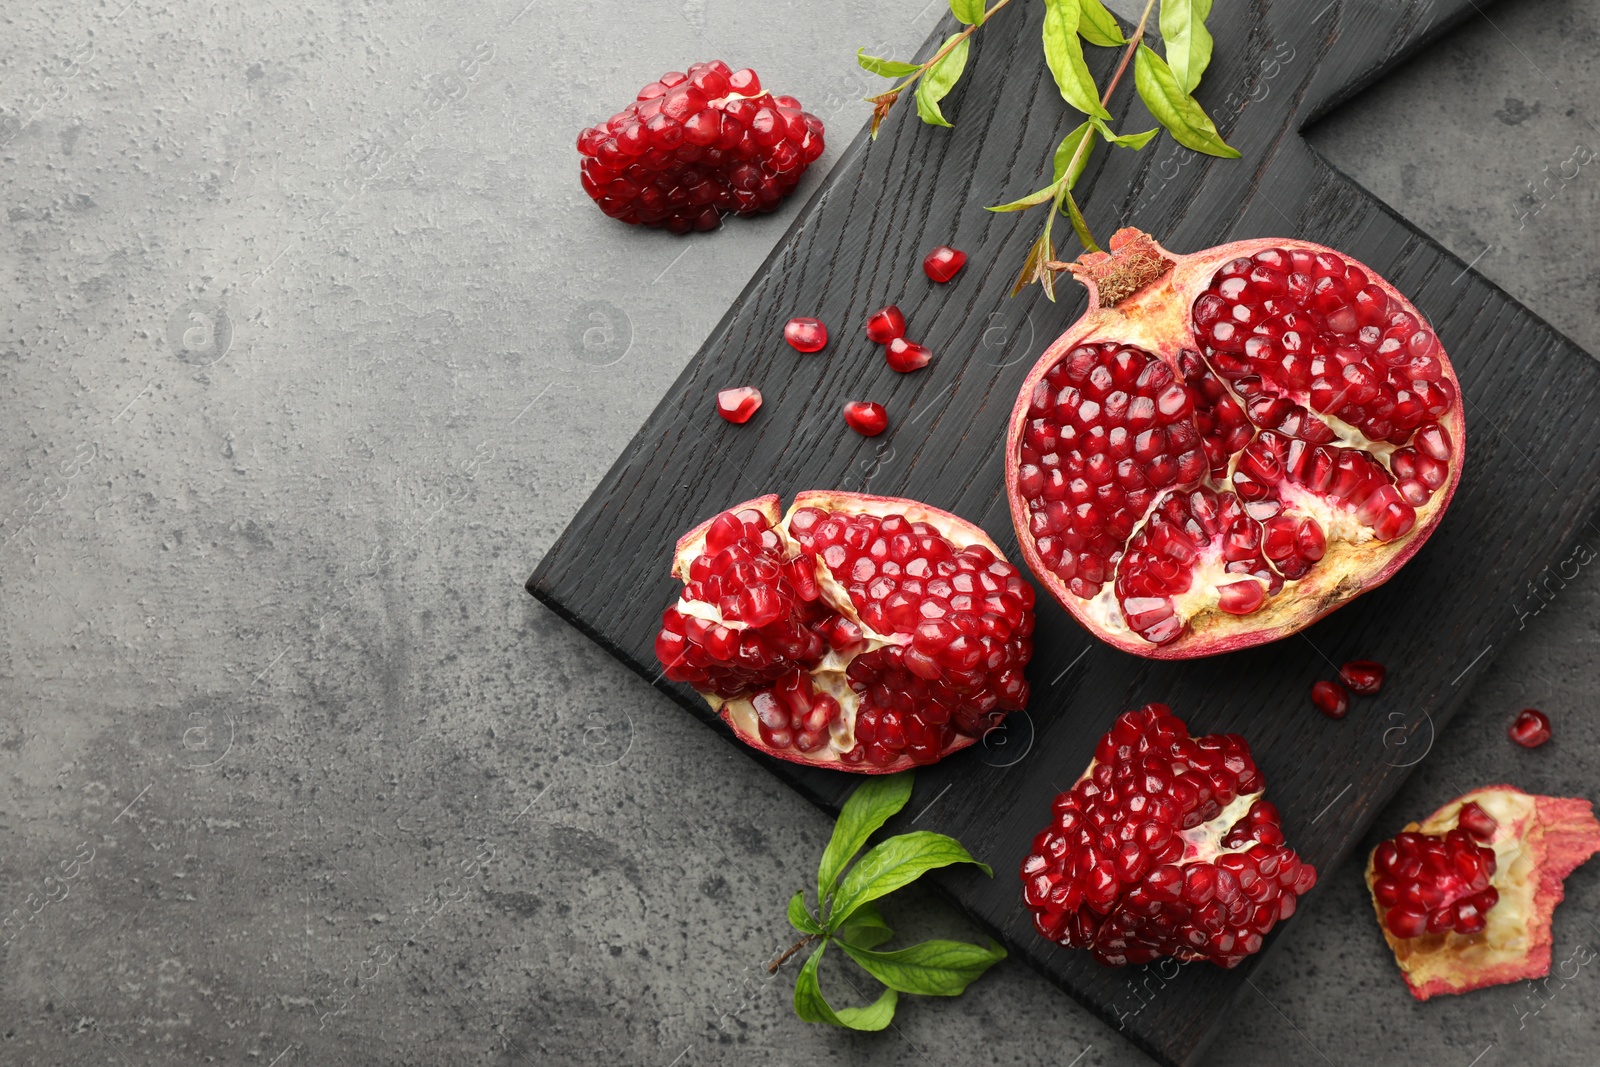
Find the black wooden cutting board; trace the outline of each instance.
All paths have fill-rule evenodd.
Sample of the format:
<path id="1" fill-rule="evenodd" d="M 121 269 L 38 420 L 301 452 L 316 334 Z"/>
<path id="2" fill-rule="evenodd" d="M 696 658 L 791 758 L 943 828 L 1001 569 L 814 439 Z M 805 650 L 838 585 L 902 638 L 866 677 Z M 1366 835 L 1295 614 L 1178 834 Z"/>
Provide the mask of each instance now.
<path id="1" fill-rule="evenodd" d="M 974 748 L 921 773 L 905 818 L 957 837 L 997 871 L 993 880 L 956 873 L 941 879 L 952 900 L 1022 957 L 1164 1064 L 1194 1063 L 1260 957 L 1231 972 L 1200 964 L 1112 971 L 1036 937 L 1021 904 L 1016 871 L 1056 792 L 1075 778 L 1116 713 L 1150 701 L 1168 701 L 1196 732 L 1237 731 L 1250 739 L 1292 843 L 1327 875 L 1432 744 L 1478 674 L 1539 602 L 1533 582 L 1552 589 L 1578 541 L 1600 541 L 1589 521 L 1600 501 L 1600 365 L 1328 166 L 1299 135 L 1301 127 L 1470 11 L 1473 1 L 1262 0 L 1218 6 L 1212 20 L 1218 50 L 1199 96 L 1243 159 L 1224 162 L 1178 150 L 1165 138 L 1140 154 L 1099 149 L 1078 189 L 1092 228 L 1104 238 L 1118 225 L 1137 225 L 1179 252 L 1266 234 L 1303 237 L 1341 249 L 1383 273 L 1431 318 L 1453 359 L 1466 395 L 1468 435 L 1466 472 L 1443 526 L 1397 578 L 1303 634 L 1266 648 L 1200 661 L 1155 664 L 1098 644 L 1052 604 L 1040 606 L 1029 711 Z M 955 130 L 923 126 L 906 100 L 871 144 L 860 135 L 527 584 L 532 593 L 708 723 L 723 728 L 694 692 L 661 682 L 651 648 L 661 609 L 675 596 L 669 552 L 678 534 L 730 504 L 764 493 L 831 487 L 918 498 L 980 522 L 1013 559 L 1019 559 L 1002 488 L 1002 437 L 1016 391 L 1034 358 L 1084 310 L 1081 292 L 1065 279 L 1057 305 L 1034 289 L 1012 301 L 1006 294 L 1042 216 L 982 211 L 1043 185 L 1053 147 L 1076 120 L 1058 98 L 1039 49 L 1042 4 L 1010 6 L 979 32 L 966 77 L 944 108 Z M 1344 722 L 1327 721 L 1308 706 L 1310 684 L 1358 655 L 1388 663 L 1391 679 L 1379 698 L 1357 701 Z M 895 301 L 937 358 L 921 373 L 896 375 L 858 329 L 869 310 Z M 768 760 L 771 770 L 832 813 L 857 779 Z M 837 413 L 847 398 L 884 401 L 893 418 L 887 434 L 871 441 L 846 430 Z M 798 356 L 781 340 L 783 322 L 797 314 L 823 318 L 835 338 L 822 356 Z M 715 417 L 714 392 L 744 382 L 760 386 L 766 406 L 742 428 Z M 921 255 L 943 242 L 969 251 L 971 262 L 952 284 L 934 287 L 920 272 Z M 1128 85 L 1112 105 L 1119 131 L 1152 126 Z M 1115 56 L 1097 49 L 1090 65 L 1103 86 Z"/>

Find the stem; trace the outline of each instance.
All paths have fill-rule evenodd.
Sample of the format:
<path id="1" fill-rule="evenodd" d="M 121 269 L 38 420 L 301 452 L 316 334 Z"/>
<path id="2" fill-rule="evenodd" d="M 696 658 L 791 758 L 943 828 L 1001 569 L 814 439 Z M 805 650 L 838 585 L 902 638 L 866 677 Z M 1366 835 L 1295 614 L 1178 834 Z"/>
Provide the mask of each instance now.
<path id="1" fill-rule="evenodd" d="M 768 974 L 775 974 L 788 959 L 805 947 L 818 939 L 819 935 L 809 934 L 798 940 L 771 963 L 768 968 Z"/>
<path id="2" fill-rule="evenodd" d="M 1012 0 L 999 0 L 985 11 L 980 22 L 968 26 L 960 33 L 954 36 L 937 52 L 903 83 L 889 91 L 896 94 L 907 88 L 963 41 L 967 39 L 980 25 L 987 23 L 990 17 L 1008 4 Z"/>

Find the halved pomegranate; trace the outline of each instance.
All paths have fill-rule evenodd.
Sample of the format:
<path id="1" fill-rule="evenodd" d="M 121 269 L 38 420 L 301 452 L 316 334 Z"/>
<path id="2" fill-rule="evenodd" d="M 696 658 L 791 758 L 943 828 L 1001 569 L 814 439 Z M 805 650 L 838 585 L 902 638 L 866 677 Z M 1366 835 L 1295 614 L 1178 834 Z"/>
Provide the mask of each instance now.
<path id="1" fill-rule="evenodd" d="M 884 774 L 932 762 L 973 743 L 1010 711 L 1024 708 L 1029 690 L 1023 672 L 1032 652 L 1034 590 L 981 529 L 952 514 L 914 501 L 842 492 L 799 492 L 786 515 L 775 495 L 739 504 L 688 532 L 677 544 L 673 572 L 685 585 L 676 604 L 666 609 L 654 649 L 669 679 L 693 685 L 745 743 L 784 760 L 848 771 Z"/>
<path id="2" fill-rule="evenodd" d="M 1507 784 L 1482 788 L 1448 803 L 1421 823 L 1410 823 L 1398 837 L 1377 845 L 1366 867 L 1366 877 L 1382 931 L 1414 997 L 1419 1000 L 1547 975 L 1550 969 L 1552 913 L 1564 896 L 1563 880 L 1600 848 L 1600 826 L 1587 799 L 1531 795 Z"/>
<path id="3" fill-rule="evenodd" d="M 1280 238 L 1239 241 L 1188 255 L 1173 254 L 1136 229 L 1115 234 L 1110 253 L 1084 254 L 1071 269 L 1089 291 L 1089 310 L 1042 355 L 1022 386 L 1008 429 L 1006 478 L 1012 514 L 1024 559 L 1049 592 L 1090 631 L 1118 648 L 1152 658 L 1189 658 L 1253 646 L 1292 634 L 1391 576 L 1419 549 L 1441 519 L 1459 480 L 1465 451 L 1460 385 L 1434 331 L 1405 297 L 1367 267 L 1320 245 Z"/>
<path id="4" fill-rule="evenodd" d="M 1055 797 L 1053 822 L 1035 837 L 1031 854 L 1022 862 L 1023 898 L 1040 934 L 1067 947 L 1088 948 L 1099 963 L 1115 966 L 1145 963 L 1161 957 L 1212 961 L 1229 969 L 1260 949 L 1264 935 L 1296 910 L 1298 898 L 1315 884 L 1317 872 L 1286 845 L 1276 807 L 1262 799 L 1265 785 L 1244 738 L 1234 734 L 1189 737 L 1186 725 L 1160 703 L 1123 714 L 1099 743 L 1093 761 L 1071 789 Z"/>

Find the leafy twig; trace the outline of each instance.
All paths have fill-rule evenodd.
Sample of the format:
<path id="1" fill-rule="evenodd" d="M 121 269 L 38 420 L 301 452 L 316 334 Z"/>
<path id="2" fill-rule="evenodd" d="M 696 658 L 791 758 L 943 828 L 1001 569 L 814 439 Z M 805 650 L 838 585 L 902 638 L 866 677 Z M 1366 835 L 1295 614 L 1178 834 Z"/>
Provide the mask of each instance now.
<path id="1" fill-rule="evenodd" d="M 992 877 L 991 868 L 973 859 L 957 841 L 942 834 L 919 831 L 892 837 L 879 843 L 850 865 L 871 835 L 906 804 L 911 794 L 912 772 L 869 779 L 846 802 L 819 865 L 815 913 L 806 907 L 805 890 L 798 891 L 788 905 L 788 919 L 803 936 L 768 966 L 771 974 L 808 945 L 818 944 L 797 977 L 794 995 L 795 1012 L 801 1019 L 861 1030 L 881 1030 L 891 1022 L 900 994 L 955 996 L 1007 953 L 992 940 L 987 947 L 960 942 L 934 940 L 891 952 L 877 949 L 894 936 L 873 902 L 934 869 L 959 863 L 974 864 Z M 834 1009 L 822 994 L 817 976 L 821 957 L 832 943 L 886 987 L 876 1002 L 865 1007 Z"/>

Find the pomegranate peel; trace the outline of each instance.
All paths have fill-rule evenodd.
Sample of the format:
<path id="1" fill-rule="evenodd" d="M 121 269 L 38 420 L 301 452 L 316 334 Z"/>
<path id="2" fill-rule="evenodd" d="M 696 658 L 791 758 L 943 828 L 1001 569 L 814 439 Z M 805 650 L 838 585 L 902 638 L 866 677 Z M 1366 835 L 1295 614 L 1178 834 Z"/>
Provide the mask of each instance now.
<path id="1" fill-rule="evenodd" d="M 1403 834 L 1447 835 L 1459 826 L 1494 853 L 1490 886 L 1498 899 L 1483 913 L 1484 929 L 1471 935 L 1450 931 L 1402 938 L 1389 929 L 1388 910 L 1378 901 L 1378 857 L 1388 841 L 1375 848 L 1365 870 L 1381 930 L 1414 997 L 1420 1000 L 1548 975 L 1552 948 L 1551 923 L 1554 909 L 1564 897 L 1564 880 L 1574 869 L 1600 850 L 1600 826 L 1587 799 L 1531 795 L 1507 784 L 1481 788 L 1449 802 L 1422 822 L 1408 824 Z"/>
<path id="2" fill-rule="evenodd" d="M 1084 627 L 1117 648 L 1154 659 L 1190 658 L 1253 646 L 1288 636 L 1390 578 L 1431 536 L 1456 489 L 1465 455 L 1460 385 L 1436 336 L 1413 304 L 1376 273 L 1331 249 L 1299 240 L 1252 238 L 1181 256 L 1134 229 L 1116 233 L 1107 253 L 1086 253 L 1070 269 L 1089 291 L 1088 310 L 1043 353 L 1019 390 L 1006 439 L 1006 485 L 1023 559 L 1042 584 Z"/>
<path id="3" fill-rule="evenodd" d="M 670 680 L 692 684 L 743 741 L 775 757 L 810 765 L 867 773 L 888 773 L 927 763 L 969 746 L 1006 713 L 1025 706 L 1028 686 L 1022 673 L 1031 654 L 1033 590 L 981 529 L 954 515 L 916 501 L 836 491 L 799 492 L 786 513 L 771 494 L 739 504 L 690 530 L 676 544 L 672 574 L 685 584 L 677 602 L 665 611 L 654 649 Z"/>

